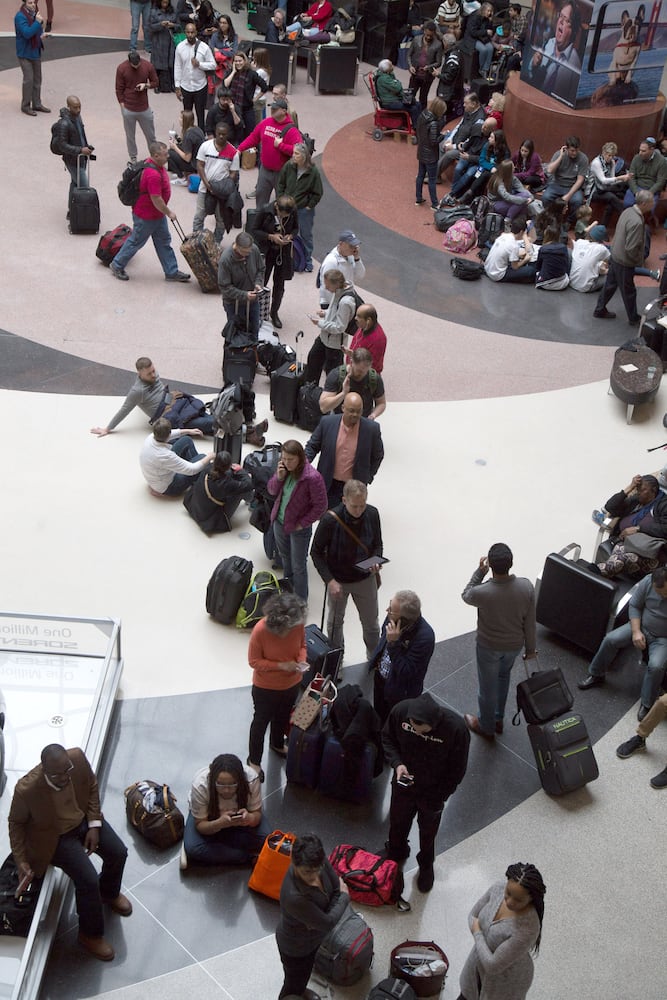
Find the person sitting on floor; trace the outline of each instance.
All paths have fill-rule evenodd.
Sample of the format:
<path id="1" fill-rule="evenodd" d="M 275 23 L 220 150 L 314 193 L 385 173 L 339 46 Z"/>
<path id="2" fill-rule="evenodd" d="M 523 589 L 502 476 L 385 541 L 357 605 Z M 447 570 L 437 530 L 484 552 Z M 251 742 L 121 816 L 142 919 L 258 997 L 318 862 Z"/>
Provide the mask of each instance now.
<path id="1" fill-rule="evenodd" d="M 538 251 L 536 275 L 536 288 L 555 291 L 565 289 L 569 283 L 569 275 L 570 259 L 567 247 L 560 240 L 560 227 L 553 226 L 546 229 L 543 236 L 543 241 Z"/>
<path id="2" fill-rule="evenodd" d="M 613 577 L 623 573 L 638 577 L 643 576 L 657 568 L 661 549 L 660 540 L 667 541 L 667 495 L 661 491 L 658 480 L 652 475 L 635 475 L 628 486 L 607 500 L 605 508 L 610 515 L 619 519 L 610 540 L 615 543 L 609 558 L 604 562 L 597 564 L 601 574 L 606 577 Z"/>
<path id="3" fill-rule="evenodd" d="M 205 865 L 241 865 L 252 863 L 258 856 L 271 827 L 263 813 L 260 780 L 258 774 L 249 767 L 244 767 L 238 757 L 232 754 L 220 754 L 214 758 L 209 767 L 200 768 L 194 776 L 189 798 L 189 812 L 185 826 L 184 837 L 180 858 L 180 869 L 185 870 L 190 862 Z"/>
<path id="4" fill-rule="evenodd" d="M 226 450 L 217 453 L 211 467 L 203 470 L 202 474 L 187 489 L 183 499 L 183 505 L 205 534 L 224 533 L 231 531 L 231 518 L 243 499 L 249 504 L 254 496 L 254 488 L 250 476 L 238 465 L 232 463 L 231 455 Z"/>
<path id="5" fill-rule="evenodd" d="M 199 429 L 173 429 L 168 419 L 161 417 L 154 422 L 153 431 L 146 439 L 140 454 L 140 467 L 151 493 L 156 496 L 181 496 L 191 483 L 192 477 L 197 476 L 207 464 L 215 458 L 214 453 L 199 455 L 191 438 L 203 435 Z M 175 438 L 174 444 L 169 443 Z"/>
<path id="6" fill-rule="evenodd" d="M 639 723 L 636 730 L 637 734 L 619 746 L 616 751 L 616 755 L 621 759 L 627 759 L 635 753 L 646 749 L 646 740 L 658 725 L 667 718 L 667 694 L 662 694 L 653 704 L 650 710 Z M 667 766 L 650 780 L 650 785 L 657 789 L 667 787 Z"/>
<path id="7" fill-rule="evenodd" d="M 606 226 L 598 225 L 590 229 L 586 237 L 575 239 L 572 250 L 572 256 L 570 270 L 570 287 L 577 291 L 586 293 L 600 290 L 604 284 L 609 265 L 610 249 L 605 244 L 607 237 Z"/>
<path id="8" fill-rule="evenodd" d="M 510 282 L 533 283 L 535 279 L 537 250 L 526 233 L 526 221 L 524 216 L 519 216 L 510 223 L 510 232 L 501 234 L 494 242 L 484 263 L 484 269 L 487 277 L 496 282 Z"/>

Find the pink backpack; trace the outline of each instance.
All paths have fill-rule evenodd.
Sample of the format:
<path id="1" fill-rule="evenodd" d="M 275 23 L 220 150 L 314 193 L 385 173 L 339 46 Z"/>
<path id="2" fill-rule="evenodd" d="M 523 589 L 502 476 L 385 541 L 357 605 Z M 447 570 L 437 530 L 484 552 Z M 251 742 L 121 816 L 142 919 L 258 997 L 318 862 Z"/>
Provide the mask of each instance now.
<path id="1" fill-rule="evenodd" d="M 477 235 L 475 227 L 472 221 L 465 219 L 461 219 L 447 229 L 443 237 L 443 248 L 448 251 L 454 253 L 465 253 L 474 247 L 477 241 Z"/>

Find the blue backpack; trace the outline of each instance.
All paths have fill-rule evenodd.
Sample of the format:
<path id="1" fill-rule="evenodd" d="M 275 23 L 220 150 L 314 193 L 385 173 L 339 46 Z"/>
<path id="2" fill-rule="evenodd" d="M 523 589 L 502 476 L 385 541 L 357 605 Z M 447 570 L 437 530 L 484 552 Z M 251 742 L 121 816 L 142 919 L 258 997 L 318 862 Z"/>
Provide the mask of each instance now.
<path id="1" fill-rule="evenodd" d="M 302 239 L 299 235 L 295 235 L 292 242 L 293 250 L 293 263 L 294 271 L 300 273 L 305 271 L 306 263 L 306 256 L 304 244 Z"/>

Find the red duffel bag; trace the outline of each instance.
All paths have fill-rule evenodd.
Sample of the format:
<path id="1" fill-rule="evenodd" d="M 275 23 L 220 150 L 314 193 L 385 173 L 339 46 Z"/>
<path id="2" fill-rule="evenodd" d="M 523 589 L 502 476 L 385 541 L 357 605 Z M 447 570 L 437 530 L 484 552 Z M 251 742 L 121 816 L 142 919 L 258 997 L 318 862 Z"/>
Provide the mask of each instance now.
<path id="1" fill-rule="evenodd" d="M 355 902 L 372 906 L 393 905 L 399 902 L 403 888 L 403 875 L 395 861 L 384 859 L 357 846 L 343 844 L 334 848 L 329 857 L 330 863 L 348 887 L 350 899 Z"/>

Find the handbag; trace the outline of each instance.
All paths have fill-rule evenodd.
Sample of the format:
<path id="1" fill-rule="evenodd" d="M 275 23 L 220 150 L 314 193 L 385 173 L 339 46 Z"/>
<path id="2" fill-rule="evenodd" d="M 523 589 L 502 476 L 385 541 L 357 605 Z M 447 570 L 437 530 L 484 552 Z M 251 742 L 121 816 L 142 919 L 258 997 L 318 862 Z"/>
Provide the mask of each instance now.
<path id="1" fill-rule="evenodd" d="M 449 961 L 443 950 L 434 942 L 407 940 L 392 950 L 390 957 L 390 975 L 408 983 L 419 997 L 437 996 L 441 990 L 449 968 Z"/>
<path id="2" fill-rule="evenodd" d="M 349 527 L 341 519 L 333 510 L 328 510 L 327 513 L 331 514 L 343 529 L 366 554 L 369 559 L 372 554 L 368 548 Z M 378 570 L 375 574 L 377 589 L 379 590 L 382 584 L 381 575 Z"/>
<path id="3" fill-rule="evenodd" d="M 277 829 L 267 836 L 248 882 L 248 888 L 275 900 L 279 900 L 282 883 L 291 863 L 291 851 L 296 838 L 294 833 L 284 833 Z"/>
<path id="4" fill-rule="evenodd" d="M 22 879 L 12 854 L 9 854 L 0 868 L 0 934 L 6 936 L 27 937 L 29 933 L 36 907 L 42 882 L 42 879 L 35 878 L 18 892 Z"/>
<path id="5" fill-rule="evenodd" d="M 625 551 L 638 555 L 643 558 L 654 559 L 658 558 L 666 542 L 665 539 L 649 535 L 643 532 L 635 532 L 622 539 L 622 543 L 624 547 Z"/>
<path id="6" fill-rule="evenodd" d="M 226 347 L 233 348 L 242 348 L 255 346 L 257 342 L 257 338 L 250 332 L 249 309 L 249 304 L 246 300 L 246 306 L 245 315 L 239 313 L 237 300 L 234 315 L 228 319 L 223 328 L 221 334 L 225 342 Z"/>
<path id="7" fill-rule="evenodd" d="M 159 848 L 166 848 L 174 845 L 182 839 L 184 830 L 184 816 L 176 804 L 177 800 L 167 785 L 148 780 L 140 780 L 127 787 L 124 792 L 127 821 L 148 840 Z"/>
<path id="8" fill-rule="evenodd" d="M 520 725 L 520 714 L 522 711 L 528 724 L 541 724 L 567 712 L 572 708 L 574 699 L 560 668 L 546 671 L 538 670 L 528 677 L 527 660 L 524 660 L 527 679 L 519 683 L 516 690 L 517 710 L 511 722 L 516 726 Z"/>
<path id="9" fill-rule="evenodd" d="M 324 677 L 320 674 L 316 674 L 312 681 L 307 686 L 292 715 L 291 724 L 303 730 L 307 730 L 319 717 L 324 707 L 330 705 L 337 696 L 337 689 L 330 677 Z"/>

